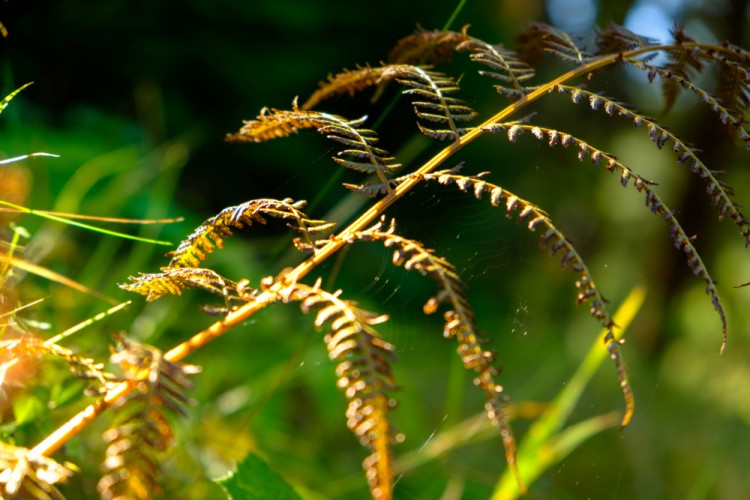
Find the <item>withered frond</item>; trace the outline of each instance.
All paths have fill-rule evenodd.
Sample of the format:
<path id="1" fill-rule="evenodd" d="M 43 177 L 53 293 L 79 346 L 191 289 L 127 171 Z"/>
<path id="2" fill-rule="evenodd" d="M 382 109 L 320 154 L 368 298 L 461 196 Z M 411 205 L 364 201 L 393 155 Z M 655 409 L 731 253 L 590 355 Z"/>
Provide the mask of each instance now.
<path id="1" fill-rule="evenodd" d="M 482 75 L 491 77 L 502 82 L 494 86 L 500 94 L 511 99 L 519 99 L 531 89 L 524 84 L 535 76 L 535 71 L 532 67 L 520 60 L 516 52 L 499 45 L 493 45 L 475 38 L 470 38 L 456 48 L 460 51 L 469 51 L 471 60 L 489 67 L 493 71 L 478 71 Z"/>
<path id="2" fill-rule="evenodd" d="M 361 185 L 348 183 L 343 183 L 343 186 L 353 192 L 372 198 L 385 194 L 400 184 L 409 177 L 409 174 L 391 179 L 389 179 L 387 185 L 381 182 L 375 183 L 366 183 Z"/>
<path id="3" fill-rule="evenodd" d="M 443 140 L 447 138 L 455 139 L 466 131 L 457 127 L 456 123 L 470 120 L 477 115 L 464 101 L 450 96 L 460 89 L 454 79 L 442 73 L 433 71 L 428 68 L 407 64 L 389 64 L 376 68 L 368 67 L 349 72 L 343 72 L 329 79 L 304 105 L 311 106 L 323 99 L 343 92 L 354 93 L 371 85 L 382 84 L 394 80 L 408 88 L 401 93 L 414 97 L 412 102 L 417 117 L 424 121 L 447 125 L 449 129 L 437 130 L 418 124 L 421 131 L 431 137 Z M 373 171 L 349 165 L 335 158 L 336 161 L 350 168 L 369 172 Z M 381 176 L 381 182 L 386 183 L 385 179 Z M 355 156 L 364 157 L 364 155 L 356 154 Z M 331 133 L 327 129 L 325 133 Z"/>
<path id="4" fill-rule="evenodd" d="M 664 110 L 664 115 L 672 108 L 677 99 L 683 85 L 682 81 L 691 82 L 695 75 L 703 71 L 704 59 L 701 55 L 700 51 L 695 48 L 694 40 L 686 35 L 683 29 L 679 26 L 675 26 L 672 31 L 675 42 L 675 48 L 667 52 L 669 60 L 664 69 L 671 75 L 678 78 L 667 77 L 662 80 L 662 93 L 665 99 Z"/>
<path id="5" fill-rule="evenodd" d="M 640 114 L 624 104 L 603 96 L 581 88 L 559 85 L 555 89 L 561 93 L 569 93 L 574 103 L 579 103 L 583 99 L 587 99 L 593 109 L 602 109 L 611 116 L 618 115 L 631 119 L 636 127 L 644 129 L 659 149 L 663 148 L 668 142 L 672 144 L 672 150 L 676 152 L 678 164 L 688 165 L 692 172 L 705 180 L 712 205 L 719 207 L 719 219 L 721 220 L 728 215 L 739 228 L 744 240 L 745 246 L 750 246 L 750 224 L 741 211 L 738 205 L 732 200 L 733 194 L 733 189 L 716 178 L 716 172 L 708 168 L 698 156 L 697 150 L 653 119 Z M 739 125 L 742 121 L 736 120 L 738 135 L 744 139 L 750 149 L 750 135 Z M 700 89 L 694 88 L 713 106 L 720 107 L 717 101 Z M 727 113 L 720 113 L 728 122 L 734 119 Z M 692 89 L 693 85 L 686 81 Z"/>
<path id="6" fill-rule="evenodd" d="M 283 200 L 267 199 L 261 199 L 251 200 L 240 205 L 226 208 L 215 216 L 207 220 L 196 229 L 187 239 L 181 242 L 177 249 L 166 255 L 172 258 L 167 268 L 198 267 L 201 261 L 206 259 L 208 253 L 212 252 L 216 247 L 222 248 L 224 239 L 232 234 L 231 228 L 242 228 L 246 226 L 250 226 L 254 223 L 267 224 L 267 217 L 283 219 L 289 221 L 288 225 L 306 236 L 312 233 L 328 231 L 334 227 L 333 223 L 308 218 L 302 211 L 307 202 L 302 200 L 295 202 L 288 198 Z M 167 292 L 178 293 L 172 290 L 166 290 L 159 295 Z"/>
<path id="7" fill-rule="evenodd" d="M 744 141 L 750 151 L 750 135 L 742 127 L 744 120 L 744 114 L 750 107 L 750 52 L 727 42 L 719 44 L 699 42 L 687 36 L 682 28 L 676 26 L 672 32 L 676 43 L 662 49 L 667 53 L 669 60 L 663 67 L 649 64 L 655 53 L 646 56 L 624 57 L 624 61 L 647 72 L 650 83 L 658 74 L 662 80 L 662 90 L 665 100 L 664 113 L 668 112 L 673 106 L 680 92 L 684 90 L 695 94 L 714 111 L 731 134 Z M 715 97 L 692 81 L 696 75 L 703 72 L 705 64 L 715 64 L 717 68 L 718 84 Z"/>
<path id="8" fill-rule="evenodd" d="M 583 65 L 593 60 L 593 56 L 585 48 L 580 40 L 564 31 L 544 23 L 532 22 L 526 28 L 517 38 L 519 58 L 531 65 L 536 64 L 541 58 L 544 53 L 551 53 L 566 62 L 578 65 Z"/>
<path id="9" fill-rule="evenodd" d="M 320 102 L 341 94 L 348 94 L 350 97 L 365 89 L 380 84 L 384 68 L 383 66 L 374 68 L 367 65 L 363 67 L 359 67 L 354 70 L 345 70 L 335 75 L 329 75 L 326 81 L 320 82 L 319 89 L 312 94 L 299 109 L 303 110 L 310 110 L 317 106 Z"/>
<path id="10" fill-rule="evenodd" d="M 0 484 L 2 484 L 2 498 L 19 498 L 35 500 L 60 500 L 64 498 L 54 485 L 64 482 L 72 475 L 74 471 L 71 465 L 63 465 L 50 458 L 37 454 L 31 454 L 29 449 L 0 442 Z"/>
<path id="11" fill-rule="evenodd" d="M 386 320 L 387 316 L 379 315 L 360 309 L 353 302 L 342 300 L 339 292 L 331 293 L 321 290 L 319 281 L 314 287 L 296 283 L 283 295 L 286 299 L 300 302 L 301 308 L 305 314 L 316 311 L 315 325 L 318 329 L 330 323 L 330 330 L 324 338 L 330 359 L 338 362 L 336 372 L 338 379 L 337 385 L 343 391 L 349 403 L 346 412 L 347 426 L 371 453 L 363 462 L 372 497 L 380 500 L 392 498 L 393 473 L 390 446 L 394 440 L 402 440 L 401 436 L 395 434 L 388 420 L 387 414 L 395 405 L 395 401 L 389 398 L 387 393 L 396 389 L 390 366 L 395 359 L 394 346 L 381 338 L 373 326 Z"/>
<path id="12" fill-rule="evenodd" d="M 462 122 L 471 120 L 476 116 L 476 112 L 467 105 L 465 101 L 449 96 L 459 90 L 458 85 L 453 78 L 442 73 L 411 65 L 391 65 L 385 67 L 382 79 L 395 79 L 398 83 L 409 87 L 401 93 L 414 97 L 412 102 L 416 114 L 419 119 L 449 127 L 449 129 L 435 130 L 418 123 L 420 131 L 429 137 L 441 140 L 449 139 L 456 140 L 467 131 L 457 127 L 456 122 Z"/>
<path id="13" fill-rule="evenodd" d="M 5 376 L 13 365 L 29 360 L 36 359 L 46 355 L 52 356 L 64 361 L 73 375 L 78 378 L 97 381 L 100 386 L 90 388 L 91 392 L 101 392 L 106 390 L 109 384 L 115 377 L 104 370 L 104 365 L 93 360 L 78 355 L 71 350 L 58 344 L 47 342 L 43 339 L 30 335 L 25 335 L 16 339 L 4 341 L 0 341 L 0 351 L 3 355 L 0 359 L 0 386 L 5 383 L 12 383 L 12 380 L 6 380 Z"/>
<path id="14" fill-rule="evenodd" d="M 515 214 L 517 222 L 524 222 L 531 232 L 541 227 L 540 242 L 542 246 L 550 248 L 550 256 L 562 252 L 561 265 L 564 268 L 568 266 L 580 275 L 575 285 L 578 290 L 577 303 L 590 302 L 590 314 L 600 322 L 607 330 L 605 341 L 611 357 L 615 363 L 626 404 L 626 411 L 622 425 L 627 425 L 634 411 L 634 400 L 625 365 L 619 350 L 620 345 L 613 333 L 614 322 L 607 308 L 607 301 L 600 291 L 583 259 L 572 244 L 552 222 L 548 214 L 534 204 L 517 196 L 505 189 L 483 179 L 488 173 L 481 173 L 475 176 L 458 175 L 451 170 L 422 175 L 425 180 L 437 181 L 442 184 L 453 184 L 463 191 L 473 193 L 478 200 L 488 192 L 492 206 L 504 206 L 508 219 Z"/>
<path id="15" fill-rule="evenodd" d="M 645 204 L 653 213 L 662 217 L 669 224 L 669 233 L 677 249 L 683 251 L 686 255 L 689 269 L 706 284 L 706 292 L 709 296 L 713 306 L 720 318 L 722 325 L 722 341 L 721 352 L 725 348 L 727 340 L 727 325 L 726 316 L 713 279 L 693 243 L 693 238 L 688 236 L 675 216 L 675 212 L 666 205 L 652 188 L 654 183 L 645 179 L 633 171 L 614 156 L 597 149 L 585 141 L 568 134 L 552 129 L 524 124 L 514 123 L 510 124 L 496 124 L 485 128 L 489 132 L 506 131 L 509 139 L 513 142 L 527 130 L 536 138 L 543 141 L 547 136 L 550 147 L 560 144 L 564 147 L 574 144 L 579 150 L 578 157 L 581 162 L 587 155 L 596 166 L 603 162 L 610 172 L 618 171 L 620 175 L 620 181 L 624 188 L 630 185 L 645 196 Z"/>
<path id="16" fill-rule="evenodd" d="M 737 111 L 737 106 L 745 106 L 741 102 L 729 101 L 731 109 L 723 105 L 721 100 L 699 86 L 692 83 L 690 79 L 675 73 L 667 69 L 652 65 L 642 60 L 627 60 L 631 65 L 646 72 L 650 83 L 658 75 L 665 81 L 671 81 L 678 89 L 682 89 L 695 94 L 717 115 L 721 123 L 745 143 L 746 149 L 750 152 L 750 134 L 743 128 L 744 120 L 741 109 Z M 736 89 L 743 95 L 743 99 L 747 97 L 747 81 Z M 750 78 L 746 75 L 740 78 Z M 737 75 L 729 75 L 733 77 Z"/>
<path id="17" fill-rule="evenodd" d="M 719 84 L 717 90 L 717 97 L 733 116 L 743 116 L 750 108 L 750 52 L 725 41 L 722 45 L 723 51 L 706 51 L 707 56 L 714 59 L 718 62 Z"/>
<path id="18" fill-rule="evenodd" d="M 304 128 L 314 128 L 328 138 L 349 148 L 338 153 L 333 159 L 340 165 L 360 172 L 377 174 L 382 182 L 386 182 L 386 175 L 401 166 L 393 163 L 395 159 L 385 150 L 375 146 L 378 140 L 377 134 L 372 130 L 360 128 L 367 116 L 351 121 L 339 116 L 327 113 L 299 109 L 295 99 L 292 111 L 263 109 L 255 120 L 247 121 L 237 133 L 228 135 L 227 140 L 234 142 L 261 142 L 290 135 Z"/>
<path id="19" fill-rule="evenodd" d="M 485 172 L 472 176 L 458 175 L 449 170 L 422 175 L 425 180 L 438 182 L 445 185 L 453 184 L 463 191 L 473 193 L 478 200 L 488 192 L 492 206 L 504 206 L 507 218 L 515 216 L 518 223 L 524 222 L 531 232 L 541 228 L 540 241 L 542 247 L 549 248 L 551 256 L 562 254 L 560 263 L 562 268 L 569 267 L 580 275 L 575 284 L 578 289 L 577 303 L 590 302 L 590 314 L 606 328 L 611 328 L 614 324 L 607 307 L 608 300 L 602 295 L 582 257 L 563 233 L 555 226 L 547 213 L 535 204 L 516 195 L 511 192 L 484 179 L 489 173 Z"/>
<path id="20" fill-rule="evenodd" d="M 153 301 L 168 293 L 180 295 L 184 289 L 196 288 L 213 294 L 225 297 L 228 301 L 234 299 L 240 300 L 237 291 L 237 283 L 222 276 L 213 270 L 205 268 L 172 268 L 164 267 L 161 273 L 149 274 L 141 273 L 136 277 L 128 277 L 133 283 L 119 285 L 120 288 L 146 296 L 146 301 Z"/>
<path id="21" fill-rule="evenodd" d="M 599 55 L 619 53 L 635 49 L 648 47 L 657 44 L 656 40 L 636 34 L 622 26 L 610 21 L 604 29 L 597 30 L 596 39 L 596 43 Z"/>
<path id="22" fill-rule="evenodd" d="M 485 408 L 489 419 L 500 432 L 505 450 L 507 463 L 518 479 L 519 485 L 523 488 L 516 464 L 516 446 L 506 409 L 508 398 L 502 394 L 503 387 L 495 381 L 497 370 L 493 364 L 495 358 L 494 353 L 482 348 L 483 341 L 475 322 L 475 314 L 465 295 L 466 286 L 456 273 L 452 264 L 425 248 L 420 242 L 402 237 L 395 233 L 395 225 L 392 220 L 390 227 L 385 229 L 383 220 L 367 230 L 355 233 L 351 236 L 352 240 L 377 241 L 394 250 L 392 262 L 396 265 L 403 265 L 406 270 L 415 270 L 436 280 L 440 286 L 440 292 L 428 300 L 424 307 L 425 314 L 435 313 L 441 304 L 448 304 L 449 310 L 444 313 L 445 323 L 443 334 L 446 338 L 455 338 L 459 345 L 457 350 L 467 370 L 472 370 L 477 374 L 473 382 L 484 392 L 486 399 Z"/>
<path id="23" fill-rule="evenodd" d="M 467 33 L 469 26 L 465 25 L 461 32 L 445 31 L 431 31 L 420 28 L 413 34 L 401 39 L 388 55 L 388 62 L 394 64 L 421 64 L 425 63 L 434 64 L 443 61 L 450 60 L 457 46 L 468 39 Z"/>
<path id="24" fill-rule="evenodd" d="M 116 410 L 119 417 L 119 424 L 105 431 L 104 438 L 108 443 L 104 465 L 106 473 L 100 480 L 97 487 L 102 498 L 108 499 L 123 498 L 148 499 L 158 495 L 161 490 L 158 484 L 158 478 L 161 473 L 158 454 L 168 449 L 173 437 L 172 427 L 164 412 L 164 407 L 180 415 L 186 415 L 183 407 L 189 401 L 185 393 L 193 387 L 189 377 L 200 370 L 195 366 L 166 361 L 158 349 L 120 337 L 117 344 L 117 351 L 112 354 L 111 360 L 122 368 L 126 380 L 137 383 L 137 389 L 127 398 L 118 401 Z"/>

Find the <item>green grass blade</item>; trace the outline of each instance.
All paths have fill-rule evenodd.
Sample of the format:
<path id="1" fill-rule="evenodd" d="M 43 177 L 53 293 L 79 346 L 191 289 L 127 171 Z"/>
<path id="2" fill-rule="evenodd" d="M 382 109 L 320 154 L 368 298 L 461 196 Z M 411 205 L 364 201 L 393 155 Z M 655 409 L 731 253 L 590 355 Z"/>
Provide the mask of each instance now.
<path id="1" fill-rule="evenodd" d="M 32 84 L 34 82 L 30 82 L 23 85 L 12 92 L 0 101 L 0 114 L 5 109 L 10 101 L 20 92 L 24 89 Z"/>
<path id="2" fill-rule="evenodd" d="M 36 157 L 51 157 L 58 158 L 59 155 L 49 153 L 41 152 L 34 153 L 28 154 L 2 160 L 0 160 L 0 165 L 3 165 L 25 160 L 26 159 Z"/>
<path id="3" fill-rule="evenodd" d="M 519 472 L 528 487 L 549 467 L 563 458 L 592 435 L 616 424 L 614 415 L 599 416 L 575 425 L 560 434 L 559 433 L 583 392 L 586 386 L 602 363 L 609 356 L 603 340 L 607 330 L 603 330 L 575 373 L 542 416 L 533 424 L 519 445 L 517 459 Z M 618 325 L 613 332 L 616 338 L 620 339 L 643 304 L 646 292 L 643 287 L 637 286 L 631 292 L 615 314 L 614 321 Z M 517 498 L 519 492 L 515 476 L 507 468 L 502 475 L 492 496 L 493 500 Z"/>
<path id="4" fill-rule="evenodd" d="M 168 246 L 172 246 L 173 242 L 142 238 L 140 237 L 89 225 L 45 212 L 40 212 L 2 200 L 0 200 L 0 204 L 10 207 L 21 212 L 36 215 L 42 218 L 89 230 L 100 233 L 141 242 Z"/>

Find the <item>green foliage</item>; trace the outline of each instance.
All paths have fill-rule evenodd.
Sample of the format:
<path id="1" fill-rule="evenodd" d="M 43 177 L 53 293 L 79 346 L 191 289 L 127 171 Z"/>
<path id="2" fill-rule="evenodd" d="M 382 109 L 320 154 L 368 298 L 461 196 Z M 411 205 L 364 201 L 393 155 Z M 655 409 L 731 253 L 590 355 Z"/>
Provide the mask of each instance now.
<path id="1" fill-rule="evenodd" d="M 266 499 L 291 500 L 300 498 L 288 484 L 257 455 L 250 454 L 237 464 L 237 469 L 224 477 L 217 479 L 217 483 L 222 485 L 230 499 L 255 499 L 259 500 Z"/>

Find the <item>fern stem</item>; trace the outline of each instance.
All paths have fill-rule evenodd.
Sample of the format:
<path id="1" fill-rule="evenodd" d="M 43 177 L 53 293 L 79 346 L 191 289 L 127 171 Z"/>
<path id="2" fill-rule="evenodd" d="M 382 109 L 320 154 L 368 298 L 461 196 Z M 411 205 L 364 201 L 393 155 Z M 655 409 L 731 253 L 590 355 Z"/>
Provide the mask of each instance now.
<path id="1" fill-rule="evenodd" d="M 107 392 L 103 399 L 90 405 L 49 435 L 29 452 L 29 457 L 44 456 L 48 456 L 56 451 L 118 400 L 131 392 L 137 385 L 137 381 L 127 381 L 120 383 L 112 389 Z"/>
<path id="2" fill-rule="evenodd" d="M 453 23 L 454 23 L 456 19 L 465 5 L 467 0 L 460 0 L 458 4 L 444 25 L 441 31 L 448 31 Z"/>

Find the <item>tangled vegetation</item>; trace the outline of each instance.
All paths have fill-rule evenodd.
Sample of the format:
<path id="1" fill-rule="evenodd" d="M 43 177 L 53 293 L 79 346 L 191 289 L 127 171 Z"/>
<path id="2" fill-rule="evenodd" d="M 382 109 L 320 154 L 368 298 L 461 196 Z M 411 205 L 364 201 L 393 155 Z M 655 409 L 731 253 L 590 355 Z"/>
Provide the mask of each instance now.
<path id="1" fill-rule="evenodd" d="M 730 135 L 750 150 L 750 136 L 744 127 L 744 115 L 750 105 L 750 52 L 728 43 L 703 43 L 676 27 L 673 42 L 662 45 L 613 24 L 597 32 L 595 48 L 586 48 L 578 39 L 552 26 L 534 23 L 523 32 L 515 49 L 474 38 L 467 27 L 460 31 L 419 31 L 400 40 L 383 64 L 361 66 L 329 76 L 304 103 L 294 98 L 289 109 L 266 109 L 226 138 L 231 143 L 255 143 L 287 138 L 311 128 L 335 145 L 334 164 L 369 176 L 362 183 L 344 183 L 345 189 L 371 199 L 355 220 L 341 228 L 313 213 L 304 200 L 261 198 L 229 207 L 204 221 L 171 252 L 163 268 L 133 276 L 119 287 L 152 301 L 193 289 L 216 296 L 215 304 L 204 307 L 217 321 L 179 344 L 163 350 L 119 335 L 112 350 L 110 370 L 103 360 L 88 359 L 59 343 L 69 332 L 44 340 L 35 330 L 14 319 L 23 309 L 15 294 L 18 271 L 31 269 L 14 238 L 3 247 L 3 329 L 0 375 L 4 384 L 12 384 L 18 367 L 53 358 L 64 361 L 73 377 L 86 381 L 84 394 L 95 399 L 40 443 L 22 443 L 9 439 L 2 443 L 2 482 L 5 494 L 34 498 L 59 498 L 56 486 L 74 474 L 76 466 L 49 457 L 106 411 L 117 417 L 103 436 L 107 445 L 98 489 L 102 498 L 149 498 L 159 489 L 160 457 L 175 438 L 169 414 L 186 415 L 189 392 L 200 368 L 181 361 L 271 305 L 298 304 L 303 314 L 312 314 L 315 327 L 324 331 L 323 340 L 346 403 L 344 423 L 366 450 L 363 467 L 372 498 L 389 499 L 394 493 L 394 445 L 404 439 L 391 420 L 403 383 L 394 377 L 397 345 L 379 334 L 377 326 L 388 320 L 387 311 L 369 311 L 356 304 L 361 298 L 344 290 L 328 289 L 316 272 L 321 264 L 356 243 L 378 243 L 392 252 L 392 264 L 434 280 L 437 289 L 421 308 L 425 314 L 442 313 L 442 336 L 455 343 L 458 356 L 483 396 L 485 416 L 501 437 L 508 469 L 515 475 L 518 491 L 525 491 L 533 479 L 520 468 L 507 388 L 501 385 L 496 353 L 487 348 L 458 266 L 418 239 L 408 237 L 388 210 L 418 186 L 451 188 L 484 201 L 538 236 L 541 247 L 574 274 L 575 298 L 603 328 L 605 349 L 614 363 L 625 403 L 620 426 L 627 427 L 637 407 L 617 332 L 619 325 L 582 252 L 544 209 L 542 200 L 527 199 L 493 179 L 504 166 L 501 158 L 487 158 L 480 167 L 467 162 L 452 164 L 450 159 L 480 137 L 496 141 L 534 140 L 575 152 L 579 159 L 612 172 L 623 187 L 640 193 L 646 209 L 666 222 L 666 231 L 691 272 L 701 281 L 716 313 L 723 353 L 730 329 L 718 286 L 677 211 L 667 205 L 642 165 L 630 165 L 605 149 L 565 129 L 546 126 L 544 103 L 558 95 L 617 120 L 627 120 L 644 133 L 657 149 L 670 148 L 685 174 L 699 177 L 719 220 L 727 219 L 735 225 L 746 247 L 750 244 L 750 224 L 734 199 L 734 189 L 721 180 L 721 172 L 703 162 L 700 151 L 655 119 L 606 94 L 606 83 L 596 76 L 617 66 L 640 71 L 652 85 L 660 85 L 668 112 L 682 92 L 696 96 L 713 112 Z M 341 100 L 369 91 L 378 99 L 397 93 L 413 108 L 418 131 L 442 145 L 428 160 L 401 163 L 393 148 L 380 143 L 378 131 L 365 127 L 373 118 L 343 116 L 323 111 L 330 100 Z M 268 270 L 262 279 L 223 275 L 210 266 L 210 254 L 219 251 L 234 232 L 281 221 L 295 236 L 288 244 L 301 254 L 295 266 Z M 462 78 L 438 71 L 445 60 L 467 57 L 504 99 L 491 116 L 481 116 L 461 91 Z M 719 83 L 713 93 L 704 88 L 699 76 L 711 69 Z M 539 70 L 546 65 L 559 69 L 546 55 L 564 63 L 564 70 L 551 79 Z M 25 213 L 32 211 L 4 199 L 3 205 Z M 576 185 L 564 187 L 569 196 L 576 196 Z M 3 99 L 3 108 L 23 87 Z M 538 103 L 535 113 L 527 113 L 527 107 Z M 4 168 L 21 157 L 3 161 Z"/>

